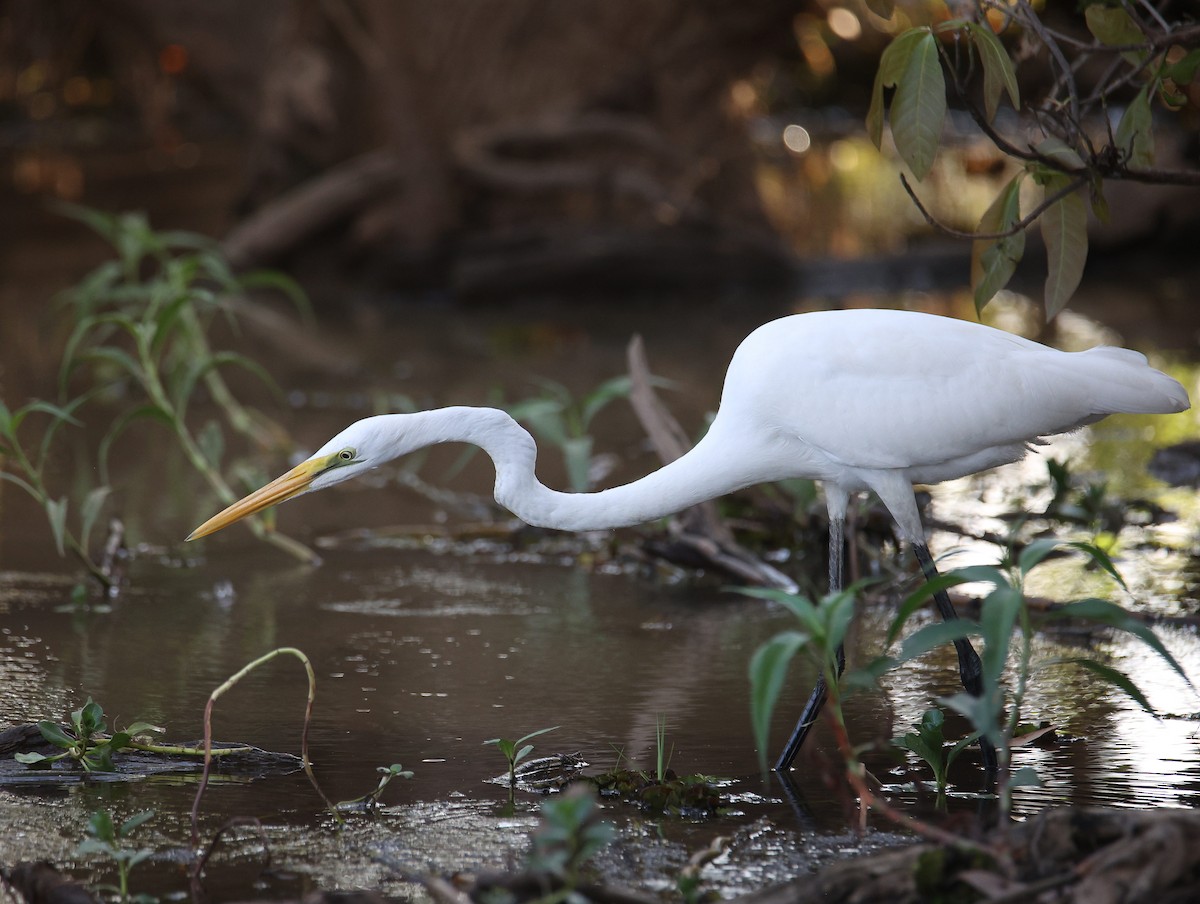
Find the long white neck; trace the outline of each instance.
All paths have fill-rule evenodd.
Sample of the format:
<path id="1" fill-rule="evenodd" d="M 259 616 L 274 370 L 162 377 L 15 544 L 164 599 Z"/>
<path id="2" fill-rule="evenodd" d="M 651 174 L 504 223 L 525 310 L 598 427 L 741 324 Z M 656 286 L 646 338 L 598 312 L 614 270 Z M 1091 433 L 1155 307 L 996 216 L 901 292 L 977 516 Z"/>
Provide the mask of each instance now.
<path id="1" fill-rule="evenodd" d="M 523 520 L 535 526 L 578 531 L 615 528 L 652 521 L 756 482 L 754 477 L 742 474 L 740 464 L 714 442 L 703 441 L 681 458 L 632 483 L 593 493 L 562 493 L 544 486 L 535 475 L 537 448 L 533 437 L 505 412 L 490 408 L 453 407 L 395 416 L 405 451 L 440 442 L 466 442 L 480 447 L 491 457 L 496 470 L 495 499 Z"/>

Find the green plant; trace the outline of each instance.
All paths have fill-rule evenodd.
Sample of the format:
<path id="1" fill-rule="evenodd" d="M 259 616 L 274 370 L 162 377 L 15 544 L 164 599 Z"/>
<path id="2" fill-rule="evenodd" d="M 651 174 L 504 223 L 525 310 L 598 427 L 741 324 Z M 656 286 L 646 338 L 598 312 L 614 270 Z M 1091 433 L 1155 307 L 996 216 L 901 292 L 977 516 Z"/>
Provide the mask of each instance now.
<path id="1" fill-rule="evenodd" d="M 65 729 L 56 722 L 44 720 L 37 723 L 40 733 L 47 742 L 63 749 L 63 753 L 48 756 L 34 752 L 13 754 L 17 761 L 33 768 L 49 768 L 56 762 L 69 758 L 75 761 L 86 772 L 116 772 L 113 754 L 124 748 L 151 750 L 156 748 L 134 740 L 137 736 L 161 732 L 162 728 L 143 722 L 137 722 L 110 735 L 106 734 L 108 728 L 102 707 L 89 698 L 84 706 L 72 712 L 70 727 Z"/>
<path id="2" fill-rule="evenodd" d="M 751 719 L 762 771 L 766 774 L 770 721 L 782 689 L 790 661 L 798 652 L 807 657 L 825 681 L 829 692 L 827 710 L 834 721 L 844 731 L 844 720 L 841 707 L 841 690 L 861 681 L 857 672 L 851 672 L 839 682 L 837 651 L 843 642 L 853 616 L 855 597 L 861 586 L 857 584 L 848 589 L 828 595 L 815 604 L 804 596 L 783 591 L 758 588 L 739 588 L 739 592 L 778 603 L 794 614 L 800 623 L 800 629 L 780 632 L 758 648 L 751 660 L 749 670 L 751 685 Z"/>
<path id="3" fill-rule="evenodd" d="M 977 734 L 968 735 L 947 748 L 943 731 L 944 715 L 939 708 L 930 708 L 924 712 L 915 732 L 910 732 L 892 739 L 892 743 L 898 747 L 916 754 L 927 763 L 933 772 L 939 797 L 943 796 L 947 786 L 949 768 L 961 752 L 978 738 Z"/>
<path id="4" fill-rule="evenodd" d="M 592 485 L 590 474 L 594 440 L 588 431 L 595 416 L 612 401 L 629 396 L 632 381 L 626 376 L 619 376 L 603 382 L 580 400 L 576 400 L 567 388 L 558 383 L 548 380 L 539 381 L 543 391 L 540 396 L 518 402 L 506 408 L 514 419 L 527 425 L 541 439 L 559 449 L 563 457 L 571 489 L 576 492 L 586 492 Z"/>
<path id="5" fill-rule="evenodd" d="M 524 743 L 533 738 L 557 729 L 559 725 L 535 731 L 514 740 L 496 738 L 485 741 L 484 745 L 495 745 L 506 759 L 509 767 L 509 783 L 510 791 L 516 787 L 515 773 L 517 765 L 533 751 L 533 745 Z"/>
<path id="6" fill-rule="evenodd" d="M 37 400 L 14 410 L 0 404 L 0 477 L 20 486 L 45 510 L 59 552 L 72 551 L 107 592 L 114 585 L 110 569 L 88 552 L 91 533 L 110 498 L 109 462 L 115 444 L 133 424 L 147 420 L 165 427 L 189 463 L 225 505 L 238 498 L 222 470 L 227 428 L 246 435 L 261 445 L 275 445 L 283 431 L 241 405 L 220 372 L 234 365 L 272 385 L 264 370 L 249 357 L 212 348 L 208 333 L 219 317 L 234 326 L 238 295 L 253 287 L 272 287 L 283 291 L 300 304 L 303 298 L 291 281 L 273 273 L 232 274 L 214 241 L 190 233 L 153 231 L 142 214 L 111 215 L 72 205 L 61 205 L 62 212 L 90 226 L 114 247 L 117 259 L 104 262 L 61 296 L 73 325 L 64 348 L 59 375 L 60 405 Z M 53 493 L 49 478 L 50 453 L 65 425 L 80 426 L 83 410 L 103 405 L 109 419 L 88 468 L 81 468 L 71 496 Z M 305 546 L 254 521 L 256 535 L 297 557 L 311 561 L 317 557 Z M 192 426 L 189 407 L 202 389 L 219 414 L 196 429 Z M 23 423 L 35 412 L 51 419 L 36 444 L 19 434 Z M 68 508 L 79 508 L 78 529 L 72 526 Z M 244 475 L 248 484 L 259 476 Z"/>
<path id="7" fill-rule="evenodd" d="M 800 651 L 814 661 L 829 686 L 828 711 L 849 776 L 863 800 L 882 808 L 887 807 L 866 788 L 860 748 L 850 745 L 842 709 L 843 692 L 874 684 L 882 674 L 941 645 L 969 636 L 983 637 L 982 692 L 978 697 L 962 692 L 937 701 L 969 719 L 979 736 L 990 738 L 1000 756 L 999 797 L 1002 817 L 1010 813 L 1013 788 L 1038 781 L 1034 771 L 1026 767 L 1010 773 L 1011 741 L 1018 727 L 1029 681 L 1042 669 L 1070 665 L 1083 668 L 1131 698 L 1148 712 L 1155 712 L 1129 675 L 1089 657 L 1056 658 L 1034 663 L 1032 657 L 1033 624 L 1024 593 L 1024 583 L 1031 570 L 1060 548 L 1082 552 L 1090 562 L 1110 575 L 1122 588 L 1126 586 L 1106 553 L 1092 544 L 1045 539 L 1027 545 L 1007 571 L 999 566 L 976 566 L 953 570 L 922 586 L 903 601 L 889 629 L 885 646 L 891 647 L 914 612 L 935 592 L 964 583 L 985 582 L 993 587 L 981 602 L 979 622 L 964 618 L 925 625 L 904 640 L 896 657 L 883 655 L 837 679 L 836 653 L 850 620 L 855 588 L 828 596 L 816 605 L 804 598 L 777 591 L 755 589 L 742 592 L 782 603 L 800 619 L 801 630 L 783 631 L 762 645 L 751 660 L 751 715 L 764 769 L 769 722 L 792 657 Z M 1182 668 L 1151 629 L 1111 601 L 1088 599 L 1059 606 L 1047 616 L 1052 620 L 1079 620 L 1128 633 L 1144 642 L 1192 686 Z M 1011 670 L 1011 690 L 1003 679 L 1015 632 L 1019 636 L 1016 667 Z"/>
<path id="8" fill-rule="evenodd" d="M 1195 172 L 1155 168 L 1155 106 L 1174 113 L 1190 106 L 1185 89 L 1200 68 L 1200 30 L 1181 13 L 1171 22 L 1149 3 L 1081 2 L 1077 11 L 1059 11 L 1060 27 L 1049 27 L 1042 21 L 1053 5 L 982 0 L 957 6 L 962 16 L 901 31 L 881 56 L 866 124 L 875 146 L 882 147 L 885 89 L 894 88 L 889 118 L 897 151 L 919 182 L 929 173 L 943 135 L 948 83 L 951 97 L 969 113 L 982 136 L 1020 167 L 1000 191 L 972 235 L 943 226 L 927 212 L 902 175 L 902 184 L 930 223 L 947 233 L 974 240 L 971 281 L 979 310 L 1008 283 L 1025 251 L 1025 230 L 1039 218 L 1048 261 L 1045 301 L 1048 318 L 1060 311 L 1076 289 L 1087 257 L 1087 209 L 1104 221 L 1109 214 L 1103 190 L 1106 179 L 1165 184 L 1195 184 Z M 996 116 L 1004 94 L 1018 111 L 1022 108 L 1016 67 L 1004 44 L 1005 37 L 1018 47 L 1021 64 L 1048 75 L 1039 81 L 1044 96 L 1024 106 L 1033 116 L 1002 125 L 1018 135 L 1004 135 Z M 1027 179 L 1039 186 L 1040 203 L 1022 217 L 1020 188 Z M 892 0 L 867 0 L 878 15 L 891 16 Z"/>
<path id="9" fill-rule="evenodd" d="M 376 771 L 382 775 L 376 787 L 366 794 L 360 797 L 338 803 L 337 807 L 342 810 L 355 808 L 370 809 L 378 806 L 381 795 L 390 782 L 396 778 L 410 779 L 415 774 L 410 770 L 404 770 L 401 764 L 396 763 L 386 767 L 377 767 Z"/>
<path id="10" fill-rule="evenodd" d="M 82 841 L 77 848 L 77 854 L 104 854 L 114 862 L 118 873 L 118 886 L 100 886 L 117 893 L 120 902 L 134 901 L 143 904 L 156 901 L 155 897 L 143 894 L 130 897 L 128 889 L 129 873 L 134 867 L 154 854 L 152 850 L 132 850 L 123 845 L 136 829 L 155 816 L 154 811 L 144 811 L 133 816 L 117 826 L 108 812 L 104 810 L 97 810 L 90 817 L 88 827 L 89 838 Z"/>
<path id="11" fill-rule="evenodd" d="M 661 783 L 666 779 L 673 750 L 673 744 L 669 752 L 666 747 L 666 717 L 660 714 L 656 719 L 656 780 Z"/>
<path id="12" fill-rule="evenodd" d="M 12 411 L 0 401 L 0 478 L 16 485 L 32 497 L 46 513 L 59 554 L 73 553 L 106 592 L 113 586 L 113 574 L 105 563 L 96 560 L 90 553 L 91 536 L 110 491 L 108 486 L 94 487 L 88 491 L 80 507 L 79 528 L 72 527 L 68 519 L 69 498 L 64 495 L 56 498 L 47 483 L 46 473 L 52 444 L 58 430 L 65 425 L 80 426 L 72 412 L 84 400 L 80 399 L 62 408 L 39 400 Z M 27 449 L 18 434 L 25 420 L 33 414 L 45 415 L 50 419 L 35 449 Z"/>
<path id="13" fill-rule="evenodd" d="M 550 874 L 563 881 L 568 891 L 576 886 L 581 867 L 596 853 L 611 842 L 616 833 L 612 825 L 599 819 L 600 807 L 591 793 L 582 788 L 576 788 L 545 800 L 541 804 L 542 821 L 532 838 L 533 844 L 528 863 L 530 871 Z"/>
<path id="14" fill-rule="evenodd" d="M 86 388 L 79 398 L 130 399 L 113 418 L 97 450 L 98 470 L 106 484 L 112 446 L 133 423 L 149 420 L 165 426 L 188 461 L 223 503 L 230 504 L 238 498 L 221 472 L 227 427 L 263 445 L 272 446 L 282 431 L 241 405 L 223 378 L 222 369 L 235 365 L 275 388 L 262 366 L 242 354 L 214 350 L 208 335 L 217 317 L 236 325 L 236 298 L 250 288 L 268 287 L 281 290 L 300 306 L 304 298 L 295 285 L 280 274 L 260 272 L 235 276 L 214 241 L 191 233 L 154 231 L 142 214 L 111 215 L 81 207 L 65 206 L 65 212 L 91 227 L 114 247 L 118 259 L 105 262 L 64 295 L 75 325 L 65 346 L 59 379 L 61 395 L 68 396 L 73 379 L 86 372 Z M 221 414 L 195 430 L 189 422 L 189 406 L 202 386 Z M 316 556 L 303 545 L 256 522 L 255 534 L 301 559 L 313 560 Z"/>

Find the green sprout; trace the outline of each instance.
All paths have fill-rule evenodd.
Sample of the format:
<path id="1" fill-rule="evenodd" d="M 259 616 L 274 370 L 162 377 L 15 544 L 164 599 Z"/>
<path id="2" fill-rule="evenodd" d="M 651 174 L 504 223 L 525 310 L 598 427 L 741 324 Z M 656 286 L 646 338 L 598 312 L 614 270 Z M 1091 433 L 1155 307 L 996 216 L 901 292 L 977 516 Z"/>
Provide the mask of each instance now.
<path id="1" fill-rule="evenodd" d="M 117 826 L 108 812 L 104 810 L 97 810 L 90 816 L 88 828 L 89 837 L 79 844 L 76 854 L 103 854 L 110 858 L 116 866 L 118 874 L 118 886 L 100 886 L 116 893 L 121 904 L 131 901 L 143 904 L 156 901 L 155 897 L 143 894 L 130 897 L 128 889 L 129 872 L 137 865 L 153 855 L 152 850 L 134 850 L 127 848 L 123 844 L 134 831 L 155 816 L 154 811 L 144 811 L 133 816 Z"/>
<path id="2" fill-rule="evenodd" d="M 347 810 L 356 809 L 371 810 L 378 806 L 383 792 L 388 785 L 396 778 L 412 779 L 414 773 L 410 770 L 405 770 L 401 764 L 396 763 L 386 767 L 377 767 L 376 771 L 381 774 L 380 778 L 376 787 L 365 795 L 349 800 L 340 802 L 336 805 L 338 810 Z"/>
<path id="3" fill-rule="evenodd" d="M 966 747 L 977 740 L 978 735 L 970 734 L 947 748 L 943 732 L 944 715 L 937 707 L 926 710 L 914 731 L 892 739 L 892 745 L 916 754 L 928 764 L 934 774 L 939 800 L 943 799 L 948 782 L 948 771 L 953 762 Z"/>
<path id="4" fill-rule="evenodd" d="M 533 844 L 529 859 L 529 869 L 534 872 L 550 874 L 561 880 L 568 891 L 577 886 L 580 868 L 594 855 L 612 841 L 615 834 L 613 826 L 599 818 L 600 807 L 591 793 L 580 788 L 547 799 L 541 804 L 542 822 L 533 835 Z"/>
<path id="5" fill-rule="evenodd" d="M 517 765 L 529 755 L 534 749 L 533 745 L 525 743 L 533 738 L 557 729 L 559 725 L 532 732 L 515 740 L 496 738 L 485 741 L 484 745 L 495 745 L 506 759 L 509 767 L 509 783 L 510 793 L 516 786 L 515 774 Z"/>

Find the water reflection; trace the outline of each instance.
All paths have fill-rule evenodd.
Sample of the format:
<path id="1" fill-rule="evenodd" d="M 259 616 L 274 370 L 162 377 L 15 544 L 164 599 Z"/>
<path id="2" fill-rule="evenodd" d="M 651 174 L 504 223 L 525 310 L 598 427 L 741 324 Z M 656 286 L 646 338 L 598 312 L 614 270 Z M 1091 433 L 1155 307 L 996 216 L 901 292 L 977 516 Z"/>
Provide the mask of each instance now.
<path id="1" fill-rule="evenodd" d="M 384 819 L 340 836 L 322 854 L 311 840 L 330 836 L 316 796 L 302 777 L 290 776 L 211 790 L 203 816 L 206 832 L 231 815 L 261 814 L 292 863 L 316 863 L 323 855 L 370 871 L 372 844 L 402 856 L 396 837 L 409 838 L 412 857 L 456 832 L 467 840 L 439 850 L 446 869 L 482 863 L 498 867 L 522 845 L 531 818 L 482 827 L 503 835 L 503 844 L 486 848 L 473 830 L 494 811 L 499 790 L 483 782 L 503 765 L 485 739 L 561 726 L 534 741 L 539 752 L 579 752 L 600 770 L 616 763 L 653 768 L 658 720 L 665 717 L 672 768 L 732 778 L 739 813 L 703 826 L 663 823 L 665 861 L 719 833 L 741 833 L 758 860 L 730 868 L 730 889 L 788 875 L 799 833 L 843 831 L 850 807 L 828 731 L 816 730 L 794 776 L 800 794 L 789 802 L 776 782 L 761 780 L 749 725 L 747 663 L 757 645 L 792 621 L 776 608 L 721 591 L 717 582 L 675 586 L 584 567 L 566 546 L 516 550 L 493 539 L 458 547 L 451 539 L 408 541 L 368 531 L 349 541 L 342 528 L 421 520 L 425 510 L 393 486 L 296 503 L 286 518 L 319 526 L 326 563 L 319 569 L 294 566 L 234 534 L 208 546 L 191 567 L 147 554 L 136 563 L 131 589 L 106 613 L 80 618 L 59 610 L 72 580 L 11 571 L 0 574 L 0 701 L 10 722 L 60 715 L 92 695 L 121 725 L 139 718 L 167 725 L 173 738 L 197 738 L 207 694 L 243 664 L 280 645 L 298 646 L 312 659 L 319 683 L 311 742 L 319 776 L 333 800 L 362 795 L 376 783 L 375 767 L 400 761 L 417 775 L 389 788 Z M 1046 459 L 1067 459 L 1079 474 L 1106 481 L 1116 499 L 1150 493 L 1180 514 L 1179 522 L 1128 524 L 1109 540 L 1132 596 L 1072 560 L 1045 564 L 1036 574 L 1030 592 L 1055 599 L 1100 594 L 1165 617 L 1195 615 L 1200 507 L 1190 491 L 1161 492 L 1144 474 L 1149 442 L 1172 441 L 1195 427 L 1191 416 L 1164 420 L 1125 418 L 1055 442 L 1019 465 L 933 489 L 931 513 L 943 526 L 930 539 L 935 552 L 955 551 L 945 564 L 994 563 L 1016 512 L 1039 511 L 1050 499 Z M 1024 703 L 1027 721 L 1048 721 L 1076 741 L 1016 751 L 1015 764 L 1035 766 L 1045 784 L 1017 792 L 1021 816 L 1056 802 L 1126 806 L 1200 805 L 1200 757 L 1194 692 L 1145 646 L 1116 635 L 1043 634 L 1036 638 L 1035 660 L 1082 655 L 1109 657 L 1134 677 L 1164 718 L 1156 721 L 1126 697 L 1073 666 L 1039 671 Z M 916 722 L 933 699 L 959 690 L 952 651 L 936 651 L 887 677 L 881 689 L 846 701 L 853 740 L 879 746 L 867 759 L 872 771 L 883 776 L 898 763 L 886 741 Z M 217 736 L 297 752 L 306 691 L 301 668 L 282 658 L 249 677 L 218 704 Z M 131 789 L 84 786 L 33 801 L 0 790 L 0 824 L 24 824 L 41 805 L 67 814 L 63 822 L 79 827 L 100 803 L 128 812 L 154 807 L 164 836 L 183 839 L 193 787 L 187 778 Z M 711 368 L 765 312 L 738 310 L 698 342 L 684 331 L 659 329 L 655 368 L 693 386 L 680 403 L 698 422 L 717 397 Z M 644 327 L 651 314 L 638 310 L 630 327 L 567 350 L 582 385 L 608 375 L 630 330 Z M 874 657 L 894 611 L 882 601 L 862 607 L 848 643 L 852 665 Z M 163 521 L 192 522 L 195 500 L 179 501 L 166 517 L 145 483 L 141 533 L 169 537 L 186 532 Z M 774 744 L 783 740 L 814 676 L 797 662 L 773 725 Z M 1191 675 L 1200 677 L 1200 644 L 1193 626 L 1159 626 L 1166 644 Z M 445 362 L 422 366 L 454 388 L 437 402 L 480 400 L 493 376 L 448 374 Z M 977 755 L 967 753 L 951 778 L 965 791 L 984 787 Z M 555 362 L 505 359 L 488 366 L 524 375 Z M 611 448 L 638 449 L 638 428 L 617 425 Z M 661 830 L 613 806 L 633 838 Z M 484 468 L 463 478 L 469 489 L 485 492 L 492 476 Z M 1095 540 L 1093 529 L 1055 524 L 1055 535 Z M 5 522 L 5 550 L 26 541 L 20 528 Z M 978 799 L 954 797 L 951 810 L 974 813 Z M 395 359 L 381 330 L 376 363 Z M 38 856 L 68 856 L 70 846 L 46 844 Z M 1142 547 L 1148 531 L 1168 549 Z"/>

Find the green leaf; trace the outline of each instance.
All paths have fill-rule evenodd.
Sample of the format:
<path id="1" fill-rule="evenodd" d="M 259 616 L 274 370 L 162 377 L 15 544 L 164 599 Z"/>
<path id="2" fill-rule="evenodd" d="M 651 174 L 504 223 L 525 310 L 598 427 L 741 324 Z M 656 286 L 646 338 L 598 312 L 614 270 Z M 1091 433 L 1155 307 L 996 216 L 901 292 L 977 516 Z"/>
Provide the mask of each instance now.
<path id="1" fill-rule="evenodd" d="M 808 635 L 795 631 L 786 631 L 775 636 L 759 647 L 753 656 L 749 666 L 749 674 L 751 685 L 751 715 L 754 734 L 762 771 L 767 772 L 767 747 L 769 739 L 771 718 L 780 695 L 790 662 L 796 653 L 811 641 Z"/>
<path id="2" fill-rule="evenodd" d="M 65 496 L 57 500 L 51 499 L 45 500 L 44 507 L 49 520 L 57 551 L 60 556 L 65 555 L 66 525 L 68 504 L 68 500 Z"/>
<path id="3" fill-rule="evenodd" d="M 586 430 L 595 416 L 612 401 L 629 396 L 632 386 L 632 379 L 627 376 L 619 376 L 608 380 L 602 383 L 583 400 L 580 419 L 582 428 Z"/>
<path id="4" fill-rule="evenodd" d="M 1123 153 L 1128 165 L 1139 168 L 1148 168 L 1154 164 L 1155 150 L 1151 108 L 1151 83 L 1146 84 L 1137 94 L 1127 107 L 1119 123 L 1114 137 L 1118 150 Z"/>
<path id="5" fill-rule="evenodd" d="M 69 424 L 73 426 L 82 426 L 81 422 L 73 416 L 73 411 L 78 405 L 74 402 L 62 407 L 40 400 L 34 400 L 17 411 L 10 419 L 12 430 L 16 430 L 28 415 L 36 412 L 50 415 L 55 421 Z"/>
<path id="6" fill-rule="evenodd" d="M 864 665 L 853 669 L 847 669 L 839 680 L 839 686 L 843 692 L 843 696 L 847 696 L 854 691 L 871 690 L 877 687 L 879 679 L 887 672 L 893 669 L 900 664 L 898 660 L 887 656 L 877 656 Z"/>
<path id="7" fill-rule="evenodd" d="M 1121 607 L 1108 601 L 1099 599 L 1086 599 L 1065 605 L 1050 614 L 1055 618 L 1077 618 L 1106 625 L 1133 635 L 1141 640 L 1154 650 L 1191 687 L 1191 680 L 1178 662 L 1150 627 L 1132 616 Z"/>
<path id="8" fill-rule="evenodd" d="M 1072 548 L 1083 552 L 1092 562 L 1103 570 L 1119 584 L 1122 589 L 1128 590 L 1126 583 L 1107 552 L 1094 544 L 1083 541 L 1072 541 L 1066 544 Z"/>
<path id="9" fill-rule="evenodd" d="M 978 53 L 984 74 L 984 97 L 986 117 L 989 122 L 994 120 L 1002 92 L 1007 92 L 1014 108 L 1020 110 L 1019 90 L 1015 70 L 1011 60 L 999 39 L 989 26 L 986 21 L 982 22 L 969 22 L 967 27 Z"/>
<path id="10" fill-rule="evenodd" d="M 993 566 L 971 566 L 940 574 L 934 579 L 923 584 L 907 597 L 900 606 L 889 628 L 885 645 L 890 646 L 896 639 L 911 615 L 936 593 L 964 583 L 987 582 L 997 586 L 1007 586 L 1008 582 L 1003 573 Z"/>
<path id="11" fill-rule="evenodd" d="M 1020 553 L 1018 559 L 1018 566 L 1021 576 L 1025 576 L 1052 553 L 1066 545 L 1063 541 L 1052 538 L 1042 538 L 1030 542 Z"/>
<path id="12" fill-rule="evenodd" d="M 1148 714 L 1157 717 L 1157 713 L 1142 692 L 1128 676 L 1118 670 L 1091 659 L 1083 658 L 1063 658 L 1049 661 L 1043 665 L 1071 664 L 1077 665 L 1088 670 L 1106 682 L 1118 688 L 1145 710 Z"/>
<path id="13" fill-rule="evenodd" d="M 173 300 L 156 312 L 154 317 L 153 332 L 149 347 L 152 354 L 156 356 L 160 353 L 180 322 L 180 316 L 183 310 L 191 304 L 191 296 L 185 292 L 180 292 Z"/>
<path id="14" fill-rule="evenodd" d="M 110 492 L 110 487 L 103 486 L 90 490 L 81 507 L 80 543 L 86 550 L 89 545 L 90 538 L 95 522 L 102 510 L 104 503 Z"/>
<path id="15" fill-rule="evenodd" d="M 1036 771 L 1032 767 L 1026 766 L 1015 771 L 1009 778 L 1007 782 L 1007 788 L 1011 790 L 1018 787 L 1029 786 L 1040 786 L 1043 784 Z"/>
<path id="16" fill-rule="evenodd" d="M 137 721 L 123 728 L 124 733 L 128 734 L 131 738 L 151 734 L 162 734 L 166 731 L 163 727 L 141 721 Z"/>
<path id="17" fill-rule="evenodd" d="M 897 657 L 902 661 L 908 661 L 919 657 L 937 647 L 980 633 L 980 625 L 970 620 L 960 618 L 948 621 L 932 623 L 924 626 L 905 639 Z"/>
<path id="18" fill-rule="evenodd" d="M 1075 150 L 1060 139 L 1051 137 L 1039 142 L 1034 149 L 1039 155 L 1057 166 L 1061 167 L 1065 170 L 1072 171 L 1084 168 L 1083 160 Z"/>
<path id="19" fill-rule="evenodd" d="M 895 87 L 907 69 L 912 52 L 917 43 L 930 34 L 928 27 L 912 28 L 897 36 L 885 50 L 881 56 L 872 91 L 872 97 L 867 115 L 866 122 L 869 136 L 877 148 L 881 148 L 884 113 L 883 93 L 885 88 Z"/>
<path id="20" fill-rule="evenodd" d="M 49 205 L 56 213 L 82 223 L 90 228 L 111 243 L 115 243 L 118 232 L 118 217 L 89 207 L 64 201 L 55 200 Z"/>
<path id="21" fill-rule="evenodd" d="M 980 628 L 986 644 L 982 657 L 984 687 L 997 686 L 1005 667 L 1014 627 L 1024 601 L 1021 593 L 1012 587 L 995 588 L 985 599 L 981 607 Z"/>
<path id="22" fill-rule="evenodd" d="M 810 636 L 819 638 L 824 636 L 825 624 L 818 614 L 817 607 L 804 596 L 777 589 L 756 587 L 736 587 L 735 591 L 743 595 L 775 602 L 790 611 L 801 623 Z"/>
<path id="23" fill-rule="evenodd" d="M 114 843 L 109 842 L 95 838 L 89 838 L 81 841 L 76 848 L 76 855 L 97 854 L 102 854 L 110 857 L 114 857 L 116 852 Z"/>
<path id="24" fill-rule="evenodd" d="M 216 419 L 207 421 L 196 437 L 196 443 L 203 455 L 213 469 L 219 471 L 221 460 L 223 456 L 225 445 L 224 435 L 220 424 Z"/>
<path id="25" fill-rule="evenodd" d="M 126 837 L 137 828 L 155 816 L 155 810 L 147 810 L 134 815 L 125 821 L 121 826 L 118 832 L 119 837 Z"/>
<path id="26" fill-rule="evenodd" d="M 86 349 L 78 355 L 78 360 L 82 362 L 104 362 L 112 365 L 141 384 L 145 373 L 138 361 L 122 349 L 110 346 Z"/>
<path id="27" fill-rule="evenodd" d="M 267 370 L 259 363 L 243 355 L 229 352 L 220 352 L 213 354 L 189 368 L 185 373 L 184 381 L 174 386 L 171 394 L 174 405 L 181 414 L 185 411 L 195 387 L 196 382 L 218 368 L 232 365 L 247 371 L 257 377 L 262 384 L 277 393 L 278 385 Z"/>
<path id="28" fill-rule="evenodd" d="M 578 493 L 585 493 L 590 487 L 590 474 L 592 457 L 593 439 L 590 435 L 581 437 L 571 437 L 565 440 L 562 447 L 564 461 L 568 475 L 568 481 L 572 491 Z"/>
<path id="29" fill-rule="evenodd" d="M 88 832 L 95 838 L 110 843 L 116 842 L 115 828 L 110 814 L 104 810 L 98 810 L 93 812 L 89 820 Z"/>
<path id="30" fill-rule="evenodd" d="M 1025 234 L 1023 230 L 999 239 L 977 239 L 972 246 L 971 284 L 977 313 L 981 312 L 986 305 L 1010 280 L 1025 250 Z M 977 229 L 977 233 L 994 234 L 1011 230 L 1020 219 L 1020 187 L 1025 175 L 1023 171 L 1016 174 L 1004 187 L 983 215 Z"/>
<path id="31" fill-rule="evenodd" d="M 890 111 L 890 123 L 898 152 L 918 180 L 923 180 L 930 170 L 939 145 L 946 108 L 945 82 L 939 59 L 936 36 L 927 32 L 912 48 L 906 69 L 897 84 Z"/>
<path id="32" fill-rule="evenodd" d="M 826 597 L 817 611 L 824 616 L 824 640 L 825 652 L 831 663 L 838 647 L 842 645 L 854 616 L 856 590 L 852 588 Z"/>
<path id="33" fill-rule="evenodd" d="M 10 482 L 19 487 L 34 499 L 41 503 L 43 499 L 42 493 L 30 483 L 15 475 L 4 471 L 0 471 L 0 480 L 5 480 Z"/>
<path id="34" fill-rule="evenodd" d="M 1088 29 L 1098 41 L 1109 46 L 1142 44 L 1146 41 L 1146 37 L 1127 11 L 1119 6 L 1108 7 L 1093 3 L 1085 11 L 1085 19 Z"/>
<path id="35" fill-rule="evenodd" d="M 516 744 L 520 744 L 526 741 L 556 730 L 562 726 L 553 726 L 531 732 L 517 739 Z"/>
<path id="36" fill-rule="evenodd" d="M 1160 77 L 1169 79 L 1179 86 L 1185 86 L 1191 83 L 1200 65 L 1200 47 L 1190 51 L 1181 59 L 1172 64 L 1165 66 L 1160 72 Z"/>
<path id="37" fill-rule="evenodd" d="M 65 749 L 72 747 L 76 739 L 69 735 L 59 724 L 52 721 L 44 720 L 38 722 L 37 726 L 43 738 L 48 742 L 58 747 Z"/>
<path id="38" fill-rule="evenodd" d="M 518 763 L 522 760 L 534 749 L 534 745 L 530 744 L 526 744 L 516 752 L 512 759 L 514 764 Z"/>
<path id="39" fill-rule="evenodd" d="M 18 763 L 35 768 L 49 768 L 52 764 L 53 760 L 45 755 L 34 752 L 16 752 L 13 757 Z"/>
<path id="40" fill-rule="evenodd" d="M 106 724 L 102 707 L 89 698 L 80 712 L 80 722 L 84 729 L 90 733 L 106 731 Z"/>
<path id="41" fill-rule="evenodd" d="M 527 425 L 544 440 L 560 448 L 566 442 L 567 434 L 563 413 L 563 403 L 557 399 L 537 398 L 524 401 L 507 408 L 507 412 L 516 420 Z"/>
<path id="42" fill-rule="evenodd" d="M 1066 305 L 1078 286 L 1083 274 L 1088 252 L 1086 205 L 1077 191 L 1063 197 L 1041 215 L 1040 224 L 1048 259 L 1048 274 L 1045 286 L 1045 303 L 1047 319 L 1051 319 Z M 1051 176 L 1045 182 L 1044 196 L 1051 196 L 1070 184 L 1067 176 Z"/>
<path id="43" fill-rule="evenodd" d="M 980 735 L 987 737 L 999 747 L 1003 740 L 999 724 L 1000 705 L 1001 697 L 998 692 L 978 698 L 965 692 L 961 692 L 949 697 L 939 698 L 939 702 L 966 717 L 978 731 Z"/>
<path id="44" fill-rule="evenodd" d="M 302 317 L 307 318 L 311 315 L 311 306 L 307 295 L 299 283 L 281 272 L 265 270 L 259 270 L 244 274 L 238 278 L 239 286 L 246 289 L 275 289 L 286 296 Z"/>

